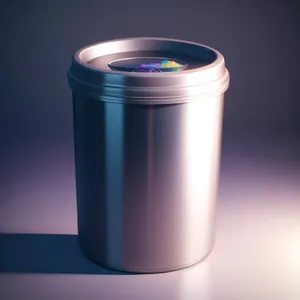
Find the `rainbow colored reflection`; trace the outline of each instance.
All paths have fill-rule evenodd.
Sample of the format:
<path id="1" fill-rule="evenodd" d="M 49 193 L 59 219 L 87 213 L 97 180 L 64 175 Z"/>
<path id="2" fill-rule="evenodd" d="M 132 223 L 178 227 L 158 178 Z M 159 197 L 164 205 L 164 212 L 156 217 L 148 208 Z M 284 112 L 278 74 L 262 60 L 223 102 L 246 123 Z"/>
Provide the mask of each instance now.
<path id="1" fill-rule="evenodd" d="M 113 70 L 125 72 L 138 72 L 155 73 L 181 71 L 187 67 L 187 63 L 173 59 L 171 59 L 160 57 L 135 57 L 131 58 L 124 58 L 110 62 L 109 67 Z"/>
<path id="2" fill-rule="evenodd" d="M 139 65 L 142 67 L 151 68 L 168 68 L 181 67 L 184 65 L 177 63 L 179 62 L 167 60 L 163 60 L 161 63 L 157 62 L 147 64 L 143 64 Z"/>

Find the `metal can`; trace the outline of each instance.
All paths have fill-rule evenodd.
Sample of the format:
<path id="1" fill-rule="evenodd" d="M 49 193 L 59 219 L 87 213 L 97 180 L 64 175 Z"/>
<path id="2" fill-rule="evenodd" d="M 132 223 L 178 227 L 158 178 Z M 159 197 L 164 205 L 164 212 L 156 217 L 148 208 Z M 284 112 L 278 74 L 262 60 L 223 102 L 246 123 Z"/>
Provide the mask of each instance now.
<path id="1" fill-rule="evenodd" d="M 74 54 L 68 74 L 69 84 L 73 92 L 74 131 L 78 227 L 79 244 L 84 254 L 93 261 L 113 269 L 142 273 L 155 273 L 181 269 L 203 260 L 212 251 L 215 237 L 215 212 L 218 184 L 224 94 L 229 84 L 229 76 L 222 54 L 205 45 L 180 40 L 159 38 L 126 38 L 97 43 L 83 48 Z"/>

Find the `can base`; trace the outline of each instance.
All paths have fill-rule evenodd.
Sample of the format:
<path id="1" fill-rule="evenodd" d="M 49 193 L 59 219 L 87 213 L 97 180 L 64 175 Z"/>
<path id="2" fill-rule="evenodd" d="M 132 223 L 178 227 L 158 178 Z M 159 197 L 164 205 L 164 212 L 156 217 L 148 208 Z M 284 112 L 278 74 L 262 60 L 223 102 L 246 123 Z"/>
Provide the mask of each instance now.
<path id="1" fill-rule="evenodd" d="M 193 266 L 205 260 L 211 253 L 213 249 L 213 246 L 209 252 L 198 260 L 188 264 L 179 266 L 178 267 L 163 269 L 133 269 L 125 267 L 120 267 L 106 264 L 102 262 L 96 261 L 98 260 L 93 259 L 87 255 L 82 247 L 80 247 L 82 252 L 86 258 L 98 265 L 106 269 L 119 272 L 131 274 L 152 274 L 165 273 L 182 270 Z"/>

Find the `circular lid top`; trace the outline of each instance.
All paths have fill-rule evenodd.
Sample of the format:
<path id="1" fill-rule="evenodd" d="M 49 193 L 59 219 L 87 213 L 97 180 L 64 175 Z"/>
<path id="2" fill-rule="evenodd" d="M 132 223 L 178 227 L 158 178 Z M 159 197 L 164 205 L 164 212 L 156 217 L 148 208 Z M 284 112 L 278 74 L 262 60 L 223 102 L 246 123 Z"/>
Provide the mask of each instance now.
<path id="1" fill-rule="evenodd" d="M 69 84 L 74 92 L 90 98 L 113 102 L 148 104 L 162 104 L 181 103 L 199 100 L 206 96 L 223 93 L 228 88 L 229 82 L 229 74 L 225 67 L 224 57 L 217 51 L 205 45 L 172 39 L 156 38 L 128 38 L 103 42 L 88 46 L 81 49 L 74 54 L 71 67 L 68 72 Z"/>

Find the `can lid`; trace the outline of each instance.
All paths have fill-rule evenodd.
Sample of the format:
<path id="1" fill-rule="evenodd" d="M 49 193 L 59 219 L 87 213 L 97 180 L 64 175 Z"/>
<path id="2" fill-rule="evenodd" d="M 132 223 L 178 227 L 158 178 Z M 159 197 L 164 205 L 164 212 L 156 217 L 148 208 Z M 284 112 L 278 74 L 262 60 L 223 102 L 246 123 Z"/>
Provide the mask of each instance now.
<path id="1" fill-rule="evenodd" d="M 223 93 L 227 90 L 229 83 L 229 74 L 225 66 L 224 58 L 217 50 L 201 44 L 173 39 L 155 38 L 127 38 L 98 43 L 82 48 L 74 54 L 68 74 L 69 84 L 74 93 L 90 98 L 111 102 L 146 104 L 163 104 L 182 103 L 199 100 L 210 96 Z"/>

